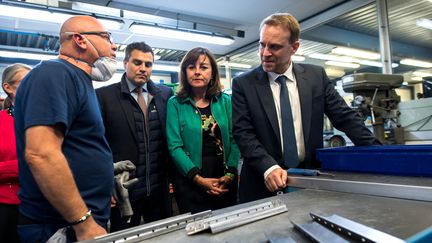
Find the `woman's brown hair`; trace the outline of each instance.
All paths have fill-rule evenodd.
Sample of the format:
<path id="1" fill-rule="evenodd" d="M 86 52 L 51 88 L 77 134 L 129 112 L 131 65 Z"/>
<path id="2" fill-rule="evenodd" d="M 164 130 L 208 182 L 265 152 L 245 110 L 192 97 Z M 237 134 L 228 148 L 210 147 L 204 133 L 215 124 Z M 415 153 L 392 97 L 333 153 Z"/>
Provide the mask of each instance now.
<path id="1" fill-rule="evenodd" d="M 212 71 L 212 76 L 210 81 L 207 87 L 206 98 L 209 99 L 220 94 L 222 90 L 222 87 L 220 82 L 219 71 L 217 64 L 216 59 L 212 53 L 208 49 L 200 47 L 192 49 L 185 55 L 180 64 L 179 83 L 179 87 L 177 92 L 177 96 L 181 98 L 191 97 L 192 92 L 192 88 L 188 81 L 186 72 L 188 65 L 194 65 L 201 55 L 205 55 L 209 60 L 211 65 Z"/>

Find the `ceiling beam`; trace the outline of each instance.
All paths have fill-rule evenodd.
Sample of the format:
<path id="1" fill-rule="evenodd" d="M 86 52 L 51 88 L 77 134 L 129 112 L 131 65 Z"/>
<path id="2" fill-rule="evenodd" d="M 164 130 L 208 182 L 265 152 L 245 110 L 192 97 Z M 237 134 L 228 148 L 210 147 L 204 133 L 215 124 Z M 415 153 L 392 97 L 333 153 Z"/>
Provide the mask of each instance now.
<path id="1" fill-rule="evenodd" d="M 195 30 L 212 32 L 221 34 L 226 35 L 239 37 L 243 38 L 245 33 L 241 30 L 237 30 L 238 23 L 231 23 L 214 19 L 205 18 L 179 13 L 158 9 L 134 5 L 134 4 L 123 3 L 116 1 L 109 1 L 101 0 L 103 1 L 83 0 L 72 0 L 70 1 L 78 4 L 72 4 L 72 9 L 79 10 L 79 3 L 83 3 L 102 6 L 109 8 L 118 9 L 122 11 L 126 10 L 154 16 L 158 17 L 162 21 L 162 24 L 168 24 L 172 26 L 176 26 Z M 122 15 L 117 17 L 123 17 Z"/>
<path id="2" fill-rule="evenodd" d="M 327 25 L 324 25 L 317 28 L 312 29 L 301 35 L 302 40 L 303 39 L 325 43 L 336 45 L 346 46 L 379 52 L 380 48 L 379 43 L 379 36 L 373 36 L 331 26 Z M 395 41 L 391 41 L 392 55 L 402 57 L 414 57 L 420 59 L 430 60 L 432 56 L 432 49 L 423 47 Z"/>
<path id="3" fill-rule="evenodd" d="M 329 8 L 312 16 L 305 19 L 299 21 L 301 28 L 301 32 L 303 33 L 307 31 L 318 27 L 342 15 L 354 10 L 375 2 L 375 0 L 352 0 L 350 1 L 345 1 Z M 259 40 L 256 40 L 237 49 L 225 54 L 226 55 L 232 57 L 243 52 L 254 49 L 257 49 Z"/>
<path id="4" fill-rule="evenodd" d="M 375 2 L 375 0 L 354 0 L 350 1 L 346 1 L 342 3 L 314 15 L 305 19 L 298 21 L 300 22 L 302 33 L 320 26 L 331 21 L 336 18 L 352 11 L 370 4 Z"/>

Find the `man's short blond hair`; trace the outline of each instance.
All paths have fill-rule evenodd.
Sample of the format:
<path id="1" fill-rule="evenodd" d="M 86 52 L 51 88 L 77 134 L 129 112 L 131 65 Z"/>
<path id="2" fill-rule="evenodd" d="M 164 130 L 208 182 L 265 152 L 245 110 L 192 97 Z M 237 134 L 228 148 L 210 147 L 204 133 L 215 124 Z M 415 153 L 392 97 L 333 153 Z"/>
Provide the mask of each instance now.
<path id="1" fill-rule="evenodd" d="M 290 14 L 288 13 L 274 13 L 263 20 L 260 25 L 260 30 L 262 29 L 264 25 L 275 26 L 280 26 L 286 29 L 291 33 L 289 41 L 290 45 L 291 44 L 299 40 L 300 36 L 300 26 L 296 18 Z"/>

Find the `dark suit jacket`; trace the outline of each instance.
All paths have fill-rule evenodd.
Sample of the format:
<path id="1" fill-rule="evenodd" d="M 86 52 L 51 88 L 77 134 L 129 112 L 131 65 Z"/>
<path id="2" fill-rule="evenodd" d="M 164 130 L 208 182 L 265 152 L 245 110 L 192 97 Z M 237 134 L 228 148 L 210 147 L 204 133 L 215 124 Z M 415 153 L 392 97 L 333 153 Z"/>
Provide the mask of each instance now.
<path id="1" fill-rule="evenodd" d="M 131 95 L 126 82 L 125 75 L 123 75 L 121 82 L 110 85 L 96 90 L 97 97 L 98 97 L 105 127 L 105 136 L 112 150 L 114 162 L 125 160 L 131 160 L 136 166 L 139 160 L 138 134 L 134 117 L 134 111 L 140 109 L 137 102 Z M 164 137 L 166 137 L 166 107 L 167 101 L 173 94 L 171 88 L 161 85 L 157 85 L 150 80 L 147 84 L 148 91 L 153 97 L 153 101 L 157 109 L 162 130 Z M 161 158 L 159 162 L 163 163 L 167 161 L 168 157 L 167 146 L 166 147 L 165 158 Z M 163 173 L 167 174 L 167 171 L 159 171 L 156 173 Z M 166 141 L 164 138 L 164 144 L 166 145 Z"/>
<path id="2" fill-rule="evenodd" d="M 267 74 L 260 65 L 255 69 L 241 75 L 233 80 L 232 94 L 233 114 L 233 134 L 244 159 L 240 180 L 240 200 L 244 202 L 275 195 L 267 190 L 263 182 L 264 172 L 273 165 L 283 165 L 282 160 L 281 142 L 276 110 Z M 323 115 L 326 114 L 336 128 L 346 133 L 349 138 L 357 145 L 363 145 L 380 144 L 364 125 L 363 121 L 356 112 L 350 109 L 329 80 L 323 68 L 314 65 L 293 63 L 293 70 L 297 83 L 301 107 L 303 131 L 305 146 L 305 160 L 298 166 L 306 168 L 319 168 L 319 163 L 315 158 L 315 150 L 323 147 Z"/>

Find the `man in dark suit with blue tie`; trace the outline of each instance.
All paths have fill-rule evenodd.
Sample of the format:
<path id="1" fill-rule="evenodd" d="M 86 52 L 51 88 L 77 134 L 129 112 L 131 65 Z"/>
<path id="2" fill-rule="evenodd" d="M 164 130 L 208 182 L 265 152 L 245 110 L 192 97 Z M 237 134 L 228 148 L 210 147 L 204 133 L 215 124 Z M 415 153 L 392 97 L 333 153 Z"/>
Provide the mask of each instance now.
<path id="1" fill-rule="evenodd" d="M 111 210 L 111 232 L 120 230 L 139 225 L 143 221 L 147 223 L 171 216 L 171 202 L 169 197 L 168 176 L 168 154 L 165 136 L 166 116 L 166 109 L 167 101 L 173 94 L 171 88 L 154 83 L 151 79 L 154 57 L 153 49 L 144 42 L 135 42 L 126 46 L 124 62 L 125 72 L 120 82 L 101 88 L 96 90 L 101 109 L 103 121 L 105 126 L 105 136 L 111 148 L 115 162 L 130 160 L 136 168 L 129 178 L 138 178 L 138 183 L 128 188 L 128 193 L 133 214 L 130 218 L 125 216 L 124 210 L 125 206 L 118 202 L 114 202 L 115 206 Z"/>
<path id="2" fill-rule="evenodd" d="M 300 46 L 299 40 L 300 28 L 298 21 L 291 15 L 286 13 L 276 13 L 263 20 L 260 27 L 260 34 L 259 51 L 262 65 L 233 79 L 232 95 L 233 111 L 233 127 L 234 137 L 244 159 L 240 179 L 240 201 L 245 202 L 275 195 L 276 191 L 282 190 L 286 187 L 288 177 L 286 169 L 293 167 L 306 168 L 319 168 L 319 163 L 315 158 L 315 150 L 323 146 L 323 117 L 325 112 L 336 128 L 346 133 L 355 145 L 371 145 L 380 143 L 366 127 L 356 112 L 350 109 L 331 83 L 322 67 L 306 64 L 292 63 L 291 58 Z"/>

